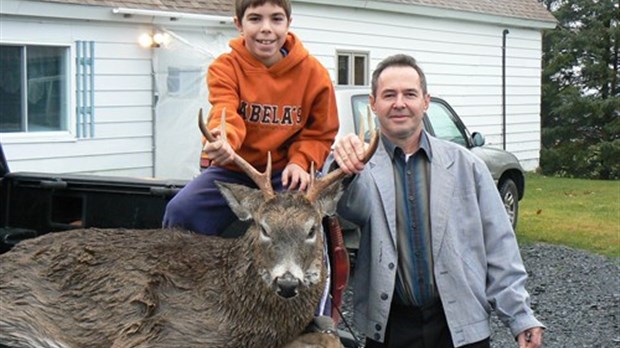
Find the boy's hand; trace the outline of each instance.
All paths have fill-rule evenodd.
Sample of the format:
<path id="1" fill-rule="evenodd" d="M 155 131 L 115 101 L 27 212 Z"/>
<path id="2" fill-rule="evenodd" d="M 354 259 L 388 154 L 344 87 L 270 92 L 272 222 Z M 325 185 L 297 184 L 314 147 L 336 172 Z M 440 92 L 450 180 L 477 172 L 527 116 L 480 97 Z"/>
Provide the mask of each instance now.
<path id="1" fill-rule="evenodd" d="M 224 165 L 232 162 L 234 158 L 235 153 L 227 141 L 222 141 L 221 136 L 221 132 L 219 127 L 214 129 L 210 130 L 211 134 L 216 138 L 216 142 L 206 142 L 203 148 L 203 152 L 205 152 L 210 160 L 217 165 Z"/>
<path id="2" fill-rule="evenodd" d="M 333 156 L 340 168 L 347 174 L 358 174 L 363 170 L 364 164 L 362 161 L 366 145 L 356 134 L 348 134 L 335 143 L 333 147 Z"/>
<path id="3" fill-rule="evenodd" d="M 306 190 L 310 181 L 310 174 L 308 173 L 298 165 L 293 163 L 289 163 L 285 168 L 282 173 L 282 184 L 290 190 L 297 188 L 301 191 Z"/>

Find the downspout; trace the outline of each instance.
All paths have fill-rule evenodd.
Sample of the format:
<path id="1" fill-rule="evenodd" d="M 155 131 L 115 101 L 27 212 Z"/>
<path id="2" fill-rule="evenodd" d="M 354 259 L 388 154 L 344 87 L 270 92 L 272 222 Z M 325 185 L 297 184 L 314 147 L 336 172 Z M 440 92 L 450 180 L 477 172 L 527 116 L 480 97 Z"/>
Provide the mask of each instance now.
<path id="1" fill-rule="evenodd" d="M 154 61 L 159 58 L 158 53 L 155 48 L 151 48 L 151 87 L 153 90 L 153 95 L 151 111 L 151 116 L 153 120 L 151 133 L 153 134 L 153 143 L 151 152 L 151 156 L 153 156 L 151 164 L 152 164 L 151 175 L 154 178 L 157 173 L 157 109 L 157 105 L 159 102 L 159 91 L 157 87 L 157 70 L 155 65 L 160 61 Z"/>
<path id="2" fill-rule="evenodd" d="M 156 171 L 157 139 L 157 107 L 159 100 L 159 92 L 157 86 L 156 63 L 156 54 L 155 47 L 151 47 L 151 80 L 152 96 L 152 108 L 151 112 L 152 118 L 152 172 L 151 176 L 154 178 L 156 175 Z"/>
<path id="3" fill-rule="evenodd" d="M 509 29 L 504 29 L 502 35 L 502 95 L 502 132 L 503 146 L 503 150 L 506 150 L 506 37 L 509 32 Z"/>

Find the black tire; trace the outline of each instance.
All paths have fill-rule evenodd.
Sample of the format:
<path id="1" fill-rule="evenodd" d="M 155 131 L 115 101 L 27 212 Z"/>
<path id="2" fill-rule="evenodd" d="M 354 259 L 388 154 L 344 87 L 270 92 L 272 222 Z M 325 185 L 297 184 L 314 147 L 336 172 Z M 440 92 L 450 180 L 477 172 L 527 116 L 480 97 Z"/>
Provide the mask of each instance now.
<path id="1" fill-rule="evenodd" d="M 518 191 L 517 187 L 514 181 L 509 178 L 505 178 L 500 184 L 499 190 L 504 206 L 512 224 L 514 230 L 516 231 L 516 227 L 517 225 L 519 208 Z"/>

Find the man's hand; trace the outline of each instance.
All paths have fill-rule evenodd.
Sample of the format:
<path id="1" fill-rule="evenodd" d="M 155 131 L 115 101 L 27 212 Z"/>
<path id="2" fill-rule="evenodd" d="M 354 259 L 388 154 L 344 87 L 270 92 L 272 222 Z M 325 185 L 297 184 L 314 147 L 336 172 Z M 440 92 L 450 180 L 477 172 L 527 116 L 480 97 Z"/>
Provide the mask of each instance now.
<path id="1" fill-rule="evenodd" d="M 225 165 L 232 162 L 234 158 L 235 153 L 227 141 L 222 141 L 220 127 L 210 130 L 212 135 L 216 138 L 216 142 L 206 142 L 203 148 L 203 152 L 205 152 L 210 160 L 217 165 Z"/>
<path id="2" fill-rule="evenodd" d="M 535 348 L 542 347 L 544 329 L 540 327 L 535 327 L 526 330 L 520 333 L 517 337 L 518 344 L 519 348 Z"/>
<path id="3" fill-rule="evenodd" d="M 335 143 L 333 149 L 333 155 L 340 168 L 347 174 L 359 174 L 364 168 L 364 164 L 362 161 L 366 145 L 356 134 L 348 134 Z"/>
<path id="4" fill-rule="evenodd" d="M 308 186 L 310 181 L 310 174 L 303 169 L 298 165 L 293 163 L 289 163 L 285 168 L 282 173 L 282 184 L 290 190 L 297 188 L 301 191 L 305 191 Z"/>

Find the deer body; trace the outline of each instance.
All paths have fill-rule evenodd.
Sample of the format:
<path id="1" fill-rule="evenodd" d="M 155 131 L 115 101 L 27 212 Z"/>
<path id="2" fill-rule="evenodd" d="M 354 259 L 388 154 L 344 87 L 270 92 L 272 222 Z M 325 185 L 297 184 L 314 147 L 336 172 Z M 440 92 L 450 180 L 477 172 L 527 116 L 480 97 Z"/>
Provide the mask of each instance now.
<path id="1" fill-rule="evenodd" d="M 0 302 L 0 341 L 15 347 L 43 346 L 58 347 L 279 347 L 299 335 L 311 320 L 323 290 L 325 278 L 322 233 L 315 233 L 314 240 L 308 242 L 307 231 L 291 228 L 288 235 L 279 235 L 271 229 L 273 242 L 266 247 L 259 226 L 255 225 L 242 237 L 237 239 L 210 237 L 174 230 L 103 230 L 91 229 L 49 234 L 20 244 L 13 250 L 0 256 Z M 285 270 L 288 264 L 303 270 L 298 296 L 284 298 L 278 294 L 270 278 L 272 270 L 279 267 Z M 264 221 L 279 216 L 285 227 L 294 226 L 299 218 L 317 222 L 316 210 L 311 214 L 283 215 L 299 208 L 293 194 L 288 194 L 274 206 L 290 205 L 261 216 Z"/>

